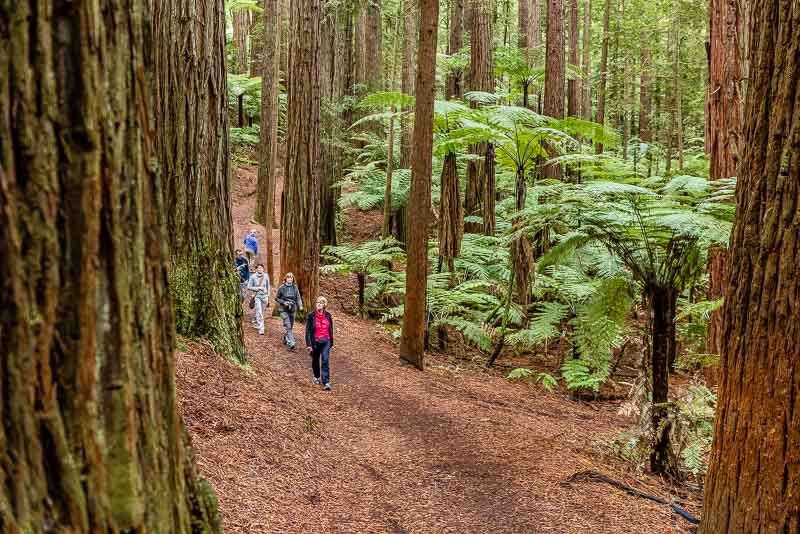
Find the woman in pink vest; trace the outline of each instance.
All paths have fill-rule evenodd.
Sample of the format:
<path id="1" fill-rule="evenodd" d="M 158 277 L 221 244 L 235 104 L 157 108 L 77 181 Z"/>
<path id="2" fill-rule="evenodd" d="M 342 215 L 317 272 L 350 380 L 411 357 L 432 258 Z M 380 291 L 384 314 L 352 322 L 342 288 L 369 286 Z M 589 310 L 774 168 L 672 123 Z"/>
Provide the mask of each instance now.
<path id="1" fill-rule="evenodd" d="M 307 315 L 305 333 L 307 348 L 312 357 L 312 384 L 319 385 L 321 380 L 325 390 L 331 390 L 329 363 L 329 354 L 334 342 L 333 329 L 333 321 L 331 315 L 327 310 L 327 299 L 321 296 L 317 299 L 315 311 Z M 320 358 L 321 360 L 321 374 L 320 371 Z"/>

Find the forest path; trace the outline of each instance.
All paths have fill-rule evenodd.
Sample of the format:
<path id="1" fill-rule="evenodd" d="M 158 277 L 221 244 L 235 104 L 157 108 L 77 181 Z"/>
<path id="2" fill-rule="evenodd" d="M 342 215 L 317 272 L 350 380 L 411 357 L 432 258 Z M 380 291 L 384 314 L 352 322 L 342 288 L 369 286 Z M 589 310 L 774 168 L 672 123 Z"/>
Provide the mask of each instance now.
<path id="1" fill-rule="evenodd" d="M 280 319 L 271 316 L 263 337 L 248 325 L 252 312 L 246 309 L 245 337 L 250 367 L 247 371 L 221 361 L 203 345 L 190 344 L 178 357 L 178 386 L 184 417 L 192 435 L 200 469 L 218 492 L 224 527 L 228 533 L 534 533 L 636 533 L 681 532 L 689 526 L 665 508 L 608 487 L 587 483 L 571 486 L 561 482 L 576 471 L 598 469 L 616 478 L 627 478 L 618 466 L 607 466 L 591 452 L 598 440 L 611 438 L 627 424 L 613 404 L 586 405 L 478 370 L 459 368 L 434 358 L 424 374 L 400 362 L 395 341 L 373 322 L 349 316 L 332 304 L 337 337 L 331 355 L 332 393 L 310 383 L 310 359 L 300 343 L 294 352 L 282 347 Z M 255 168 L 237 168 L 234 186 L 234 225 L 237 246 L 248 230 L 254 205 Z M 646 490 L 667 497 L 666 489 L 650 479 Z M 304 326 L 297 324 L 296 335 L 302 340 Z"/>

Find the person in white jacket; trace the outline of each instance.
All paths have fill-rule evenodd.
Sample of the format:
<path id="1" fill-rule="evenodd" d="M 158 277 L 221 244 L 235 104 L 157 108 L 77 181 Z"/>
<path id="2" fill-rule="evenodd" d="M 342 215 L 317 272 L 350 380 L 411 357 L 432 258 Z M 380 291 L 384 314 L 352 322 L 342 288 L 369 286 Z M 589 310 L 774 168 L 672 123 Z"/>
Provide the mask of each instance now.
<path id="1" fill-rule="evenodd" d="M 251 275 L 248 281 L 247 289 L 251 292 L 255 300 L 255 318 L 254 325 L 258 330 L 260 335 L 264 335 L 264 310 L 269 306 L 270 284 L 268 275 L 265 273 L 263 264 L 258 264 L 256 268 L 256 272 Z"/>

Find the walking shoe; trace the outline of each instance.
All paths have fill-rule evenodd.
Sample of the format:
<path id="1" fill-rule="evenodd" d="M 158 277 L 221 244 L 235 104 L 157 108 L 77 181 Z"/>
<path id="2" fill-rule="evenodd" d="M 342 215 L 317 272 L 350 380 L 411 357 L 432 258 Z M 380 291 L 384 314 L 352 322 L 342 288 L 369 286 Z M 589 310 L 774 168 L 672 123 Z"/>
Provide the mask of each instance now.
<path id="1" fill-rule="evenodd" d="M 264 331 L 263 330 L 259 330 L 259 334 L 263 336 L 264 335 Z"/>
<path id="2" fill-rule="evenodd" d="M 332 390 L 331 384 L 329 383 L 325 383 L 324 386 L 324 390 L 328 391 Z"/>
<path id="3" fill-rule="evenodd" d="M 315 385 L 319 385 L 320 383 L 320 379 L 315 377 L 312 377 L 312 384 Z"/>

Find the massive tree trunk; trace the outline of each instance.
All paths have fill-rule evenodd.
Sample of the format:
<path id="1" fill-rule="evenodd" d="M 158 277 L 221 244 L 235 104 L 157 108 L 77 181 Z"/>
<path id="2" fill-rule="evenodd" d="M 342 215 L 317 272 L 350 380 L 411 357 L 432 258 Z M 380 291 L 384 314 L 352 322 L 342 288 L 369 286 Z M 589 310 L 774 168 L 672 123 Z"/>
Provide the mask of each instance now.
<path id="1" fill-rule="evenodd" d="M 527 0 L 520 0 L 518 3 L 518 48 L 523 51 L 526 59 L 530 59 L 528 55 L 532 46 L 532 37 L 530 33 L 530 2 Z"/>
<path id="2" fill-rule="evenodd" d="M 148 115 L 151 97 L 146 74 L 150 69 L 149 3 L 90 0 L 75 2 L 56 0 L 46 5 L 28 0 L 1 0 L 0 5 L 0 118 L 0 328 L 2 393 L 0 397 L 0 531 L 10 533 L 79 532 L 219 532 L 215 496 L 206 482 L 197 478 L 191 452 L 177 410 L 174 375 L 175 334 L 167 278 L 167 237 L 161 184 L 152 166 L 157 155 Z M 209 22 L 222 14 L 218 5 L 204 14 Z"/>
<path id="3" fill-rule="evenodd" d="M 647 39 L 648 38 L 643 31 L 640 35 L 641 56 L 640 93 L 639 126 L 639 137 L 642 142 L 649 143 L 652 141 L 652 133 L 650 127 L 650 117 L 652 105 L 652 101 L 650 89 L 650 71 L 652 62 L 651 53 Z"/>
<path id="4" fill-rule="evenodd" d="M 578 0 L 569 0 L 569 64 L 576 68 L 579 66 L 579 61 L 578 38 L 579 33 L 578 22 L 579 18 L 578 5 Z M 580 117 L 580 87 L 579 80 L 573 78 L 568 80 L 568 108 L 567 115 L 571 117 Z"/>
<path id="5" fill-rule="evenodd" d="M 382 30 L 381 7 L 381 0 L 368 0 L 366 11 L 366 73 L 365 71 L 367 89 L 370 93 L 381 89 L 382 73 Z"/>
<path id="6" fill-rule="evenodd" d="M 280 31 L 281 25 L 279 0 L 263 0 L 264 20 L 263 71 L 259 73 L 262 77 L 261 92 L 261 119 L 258 179 L 256 197 L 256 220 L 262 223 L 266 230 L 265 248 L 267 271 L 271 281 L 275 282 L 273 231 L 274 227 L 276 175 L 278 167 L 278 137 L 279 91 L 278 87 L 280 62 Z"/>
<path id="7" fill-rule="evenodd" d="M 406 94 L 414 95 L 414 90 L 416 70 L 416 46 L 418 13 L 417 8 L 417 0 L 404 0 L 403 11 L 404 35 L 403 57 L 401 91 Z M 413 152 L 412 141 L 412 121 L 408 116 L 404 116 L 401 122 L 401 139 L 400 168 L 409 168 L 411 164 L 411 156 Z M 408 108 L 402 111 L 408 112 L 412 110 Z M 458 3 L 464 0 L 453 0 Z"/>
<path id="8" fill-rule="evenodd" d="M 455 152 L 450 152 L 445 157 L 442 170 L 441 181 L 439 231 L 439 253 L 440 261 L 445 265 L 450 273 L 454 272 L 454 259 L 459 256 L 463 231 L 463 217 L 460 197 L 459 182 Z"/>
<path id="9" fill-rule="evenodd" d="M 583 43 L 583 48 L 582 67 L 583 71 L 582 82 L 582 117 L 586 120 L 591 120 L 592 115 L 591 96 L 591 82 L 590 78 L 591 66 L 591 0 L 586 0 L 584 7 L 583 30 L 582 37 Z"/>
<path id="10" fill-rule="evenodd" d="M 470 91 L 493 92 L 494 88 L 492 33 L 492 6 L 490 0 L 470 0 L 472 15 L 470 72 L 468 82 Z M 482 161 L 469 160 L 467 168 L 467 183 L 464 207 L 464 216 L 483 216 L 482 199 L 485 176 Z M 471 148 L 471 152 L 485 160 L 486 146 L 485 142 Z M 483 225 L 475 223 L 466 223 L 464 232 L 476 233 L 481 231 Z"/>
<path id="11" fill-rule="evenodd" d="M 706 144 L 710 162 L 710 176 L 712 180 L 725 179 L 736 176 L 741 148 L 740 139 L 742 128 L 742 74 L 740 50 L 742 22 L 738 0 L 710 0 L 709 7 L 710 22 L 709 61 L 709 84 L 706 102 Z M 723 248 L 716 248 L 709 252 L 709 298 L 714 299 L 722 297 L 726 252 Z M 712 313 L 708 323 L 707 352 L 719 355 L 722 345 L 722 312 L 718 310 Z"/>
<path id="12" fill-rule="evenodd" d="M 341 128 L 337 117 L 329 116 L 322 125 L 321 151 L 319 191 L 320 205 L 320 242 L 321 246 L 336 245 L 336 202 L 333 184 L 339 180 L 341 173 L 341 150 L 338 145 Z M 330 104 L 330 108 L 341 102 L 344 94 L 340 81 L 341 75 L 337 72 L 336 55 L 341 54 L 345 44 L 340 42 L 341 33 L 337 28 L 338 21 L 337 11 L 346 7 L 332 5 L 322 12 L 320 47 L 320 91 L 322 103 Z"/>
<path id="13" fill-rule="evenodd" d="M 531 45 L 534 49 L 538 49 L 541 44 L 541 15 L 540 0 L 517 0 L 520 1 L 530 1 L 530 24 L 528 32 L 530 39 Z"/>
<path id="14" fill-rule="evenodd" d="M 208 337 L 219 353 L 244 361 L 241 322 L 242 310 L 237 276 L 233 268 L 233 229 L 230 197 L 231 193 L 227 114 L 227 89 L 225 59 L 225 19 L 221 0 L 202 0 L 200 7 L 194 0 L 151 0 L 153 55 L 153 115 L 155 130 L 155 153 L 161 164 L 161 177 L 166 205 L 166 220 L 171 233 L 169 274 L 170 288 L 175 303 L 175 322 L 178 333 L 190 337 Z M 181 46 L 187 51 L 182 54 L 174 53 Z"/>
<path id="15" fill-rule="evenodd" d="M 281 264 L 282 274 L 293 271 L 307 307 L 313 305 L 318 292 L 320 244 L 319 231 L 320 203 L 319 194 L 320 172 L 320 27 L 321 8 L 320 0 L 292 0 L 290 14 L 290 38 L 288 104 L 288 116 L 284 181 L 284 199 L 281 229 Z"/>
<path id="16" fill-rule="evenodd" d="M 410 206 L 415 216 L 415 224 L 409 225 L 409 231 L 404 315 L 401 335 L 400 356 L 420 369 L 424 369 L 424 356 L 426 313 L 427 277 L 427 243 L 430 212 L 432 168 L 433 116 L 435 89 L 436 57 L 439 4 L 437 0 L 419 0 L 420 14 L 418 49 L 418 72 L 416 80 L 416 119 L 414 125 L 414 138 L 415 156 L 413 161 Z"/>
<path id="17" fill-rule="evenodd" d="M 600 85 L 598 91 L 598 101 L 596 121 L 598 124 L 605 125 L 606 90 L 608 69 L 608 50 L 609 36 L 610 0 L 605 0 L 603 22 L 603 31 L 601 53 L 600 76 Z M 596 154 L 602 154 L 604 149 L 602 144 L 596 144 Z"/>
<path id="18" fill-rule="evenodd" d="M 745 123 L 736 193 L 737 207 L 730 249 L 724 310 L 720 381 L 716 425 L 704 498 L 703 533 L 771 532 L 800 532 L 800 330 L 800 227 L 797 214 L 800 207 L 800 159 L 797 148 L 800 131 L 800 15 L 794 0 L 754 0 L 751 4 L 753 24 L 750 30 L 750 78 L 745 97 Z"/>
<path id="19" fill-rule="evenodd" d="M 545 85 L 544 98 L 544 115 L 560 119 L 564 117 L 564 94 L 565 76 L 564 49 L 563 0 L 547 0 L 547 27 Z M 559 165 L 547 165 L 544 170 L 545 177 L 561 179 L 561 169 Z"/>

